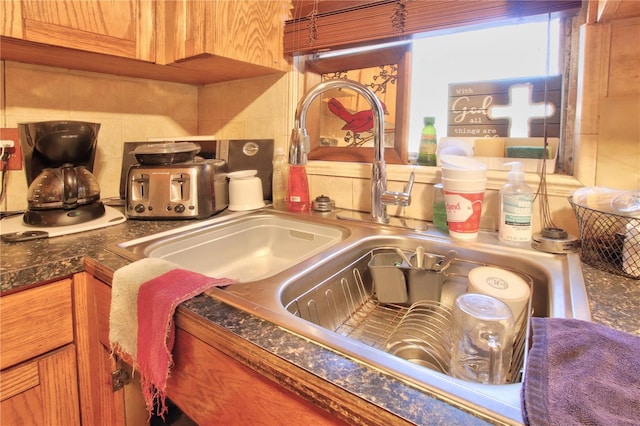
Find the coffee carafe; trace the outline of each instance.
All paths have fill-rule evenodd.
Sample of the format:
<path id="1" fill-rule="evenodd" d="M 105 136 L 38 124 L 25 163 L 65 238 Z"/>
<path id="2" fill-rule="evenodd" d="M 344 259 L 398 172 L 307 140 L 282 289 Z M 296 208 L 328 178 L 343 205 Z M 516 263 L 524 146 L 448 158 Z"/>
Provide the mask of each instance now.
<path id="1" fill-rule="evenodd" d="M 105 212 L 104 206 L 100 201 L 100 191 L 98 181 L 92 173 L 100 124 L 76 121 L 48 121 L 18 124 L 20 142 L 23 154 L 27 182 L 29 186 L 27 199 L 28 207 L 23 219 L 26 224 L 32 226 L 65 226 L 81 223 L 101 217 Z"/>
<path id="2" fill-rule="evenodd" d="M 96 178 L 83 166 L 74 166 L 70 163 L 66 163 L 62 167 L 44 169 L 35 179 L 29 187 L 27 198 L 29 209 L 33 210 L 52 209 L 60 208 L 69 210 L 87 204 L 99 201 L 100 197 L 99 185 Z"/>

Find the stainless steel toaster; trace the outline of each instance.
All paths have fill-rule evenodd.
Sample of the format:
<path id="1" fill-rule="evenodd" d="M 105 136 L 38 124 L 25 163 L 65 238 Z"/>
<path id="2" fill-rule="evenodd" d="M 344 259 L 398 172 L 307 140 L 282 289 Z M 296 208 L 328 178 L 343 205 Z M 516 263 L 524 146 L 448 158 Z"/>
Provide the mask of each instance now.
<path id="1" fill-rule="evenodd" d="M 206 160 L 197 158 L 193 161 L 164 165 L 155 165 L 133 164 L 128 170 L 126 186 L 125 207 L 127 217 L 131 219 L 200 219 L 208 217 L 226 208 L 228 204 L 227 162 L 223 160 L 215 159 Z"/>

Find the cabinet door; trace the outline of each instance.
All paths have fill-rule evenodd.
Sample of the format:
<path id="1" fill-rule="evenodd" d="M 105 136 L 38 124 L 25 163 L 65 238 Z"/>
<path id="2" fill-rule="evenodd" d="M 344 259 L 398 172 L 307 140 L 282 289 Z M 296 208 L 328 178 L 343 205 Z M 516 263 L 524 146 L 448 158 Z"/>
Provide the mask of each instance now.
<path id="1" fill-rule="evenodd" d="M 265 0 L 261 1 L 247 0 L 221 1 L 193 0 L 177 0 L 163 3 L 165 8 L 166 35 L 164 57 L 165 63 L 172 63 L 210 55 L 269 68 L 285 69 L 286 64 L 283 58 L 283 35 L 284 21 L 288 18 L 289 2 L 281 0 Z"/>
<path id="2" fill-rule="evenodd" d="M 76 328 L 76 339 L 78 347 L 78 357 L 79 385 L 83 424 L 124 425 L 133 425 L 138 426 L 148 424 L 147 414 L 137 376 L 128 385 L 113 390 L 112 373 L 121 368 L 128 368 L 111 356 L 108 334 L 111 292 L 111 287 L 85 272 L 74 275 L 74 289 Z"/>
<path id="3" fill-rule="evenodd" d="M 155 5 L 153 0 L 136 0 L 132 1 L 110 0 L 73 0 L 27 1 L 3 1 L 2 9 L 8 18 L 2 25 L 2 34 L 29 41 L 92 52 L 150 61 L 155 61 Z"/>
<path id="4" fill-rule="evenodd" d="M 4 369 L 68 344 L 73 342 L 74 336 L 73 330 L 71 289 L 72 281 L 67 278 L 59 281 L 12 294 L 0 298 L 0 369 Z"/>
<path id="5" fill-rule="evenodd" d="M 167 384 L 167 394 L 183 411 L 187 416 L 199 424 L 214 424 L 237 425 L 262 424 L 329 425 L 336 426 L 344 423 L 311 403 L 292 393 L 186 332 L 178 328 L 173 353 L 175 363 Z"/>
<path id="6" fill-rule="evenodd" d="M 80 425 L 80 419 L 78 402 L 77 378 L 74 345 L 68 345 L 60 349 L 39 358 L 2 371 L 0 375 L 0 424 L 7 425 L 17 424 L 40 425 Z"/>

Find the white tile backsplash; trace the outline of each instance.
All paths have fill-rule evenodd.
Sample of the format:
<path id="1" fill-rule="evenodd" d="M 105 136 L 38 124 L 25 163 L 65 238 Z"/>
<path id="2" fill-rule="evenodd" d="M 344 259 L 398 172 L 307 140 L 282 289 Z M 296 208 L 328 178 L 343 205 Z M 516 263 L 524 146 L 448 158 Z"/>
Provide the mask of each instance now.
<path id="1" fill-rule="evenodd" d="M 198 87 L 191 85 L 136 79 L 10 62 L 5 62 L 5 100 L 2 113 L 3 124 L 7 127 L 16 127 L 19 122 L 59 120 L 75 120 L 101 123 L 94 170 L 100 184 L 102 197 L 113 197 L 118 195 L 123 143 L 127 141 L 145 140 L 149 137 L 198 134 Z M 7 193 L 1 207 L 2 210 L 17 210 L 27 208 L 27 189 L 24 170 L 8 172 Z"/>

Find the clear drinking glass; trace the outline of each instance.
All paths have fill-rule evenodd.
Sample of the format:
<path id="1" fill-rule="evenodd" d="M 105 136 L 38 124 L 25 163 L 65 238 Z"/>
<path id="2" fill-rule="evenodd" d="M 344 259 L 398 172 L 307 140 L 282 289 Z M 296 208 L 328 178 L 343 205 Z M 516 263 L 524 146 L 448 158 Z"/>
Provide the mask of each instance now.
<path id="1" fill-rule="evenodd" d="M 480 294 L 467 293 L 460 296 L 456 299 L 453 310 L 450 372 L 452 376 L 462 379 L 487 384 L 505 384 L 510 367 L 512 355 L 514 334 L 514 320 L 510 308 L 503 302 L 493 297 Z"/>

